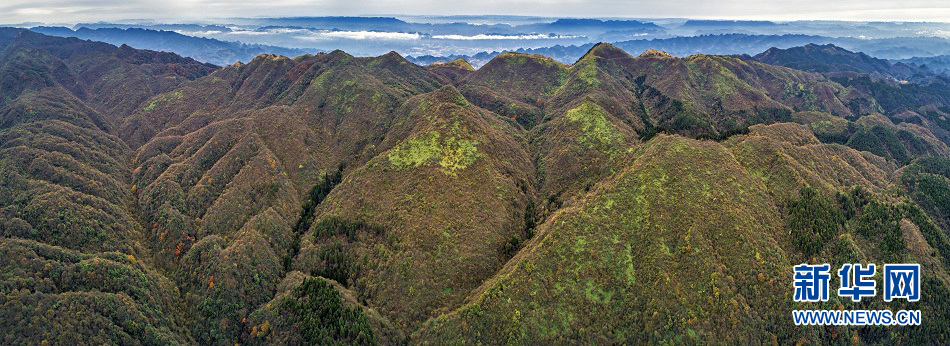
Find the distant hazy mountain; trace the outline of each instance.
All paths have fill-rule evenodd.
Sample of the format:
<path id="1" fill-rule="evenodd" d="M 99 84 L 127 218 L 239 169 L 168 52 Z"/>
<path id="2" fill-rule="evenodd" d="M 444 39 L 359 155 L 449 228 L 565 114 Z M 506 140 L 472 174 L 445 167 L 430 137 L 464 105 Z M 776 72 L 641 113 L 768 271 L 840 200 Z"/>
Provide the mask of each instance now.
<path id="1" fill-rule="evenodd" d="M 304 28 L 350 30 L 386 31 L 393 32 L 416 32 L 437 35 L 453 34 L 464 35 L 487 34 L 513 34 L 536 33 L 579 34 L 600 33 L 611 30 L 623 30 L 636 29 L 654 33 L 664 32 L 664 28 L 652 23 L 633 20 L 568 19 L 558 19 L 551 22 L 544 22 L 514 25 L 506 24 L 473 24 L 460 21 L 449 23 L 423 23 L 409 22 L 390 17 L 280 17 L 278 18 L 249 18 L 235 19 L 236 23 L 266 26 L 291 26 Z"/>
<path id="2" fill-rule="evenodd" d="M 830 44 L 881 59 L 902 59 L 950 54 L 950 40 L 944 38 L 946 30 L 940 23 L 915 23 L 812 21 L 777 22 L 765 21 L 663 19 L 652 21 L 630 19 L 616 20 L 573 18 L 555 18 L 479 16 L 445 17 L 329 17 L 230 18 L 213 23 L 157 23 L 145 21 L 141 23 L 81 23 L 73 27 L 74 32 L 64 32 L 64 28 L 44 29 L 49 34 L 98 39 L 118 44 L 125 43 L 135 47 L 173 51 L 205 61 L 221 64 L 247 60 L 263 52 L 291 56 L 320 51 L 344 50 L 357 56 L 374 56 L 396 51 L 415 61 L 450 61 L 462 56 L 476 67 L 486 63 L 491 57 L 507 51 L 541 54 L 564 63 L 573 63 L 597 42 L 611 42 L 634 55 L 654 48 L 681 57 L 697 54 L 758 54 L 770 48 L 788 48 L 810 44 Z M 84 32 L 89 29 L 112 30 L 116 28 L 170 31 L 192 37 L 219 40 L 215 41 L 190 41 L 165 33 L 141 32 Z"/>
<path id="3" fill-rule="evenodd" d="M 863 52 L 872 57 L 883 59 L 899 59 L 908 58 L 915 55 L 929 55 L 950 54 L 950 40 L 932 37 L 915 37 L 896 39 L 872 39 L 842 38 L 808 35 L 796 35 L 790 34 L 778 35 L 720 34 L 711 35 L 689 36 L 667 38 L 626 40 L 612 43 L 617 46 L 635 55 L 652 49 L 664 51 L 675 56 L 684 57 L 695 54 L 706 54 L 727 55 L 746 54 L 751 55 L 760 53 L 772 48 L 788 48 L 813 44 L 823 45 L 833 44 L 851 51 Z M 571 64 L 585 54 L 595 43 L 590 43 L 582 45 L 562 46 L 558 45 L 549 47 L 511 50 L 518 53 L 537 54 L 550 57 L 562 63 Z M 487 52 L 470 56 L 454 55 L 445 57 L 427 56 L 409 57 L 414 61 L 449 61 L 459 58 L 464 58 L 474 65 L 479 66 L 487 61 L 486 57 L 496 56 L 502 52 Z"/>
<path id="4" fill-rule="evenodd" d="M 531 31 L 543 33 L 551 32 L 562 33 L 588 34 L 619 30 L 636 30 L 641 32 L 654 33 L 664 32 L 664 28 L 653 23 L 630 20 L 610 20 L 588 19 L 559 19 L 551 23 L 542 23 L 517 26 L 520 31 Z"/>
<path id="5" fill-rule="evenodd" d="M 857 72 L 866 73 L 876 77 L 885 77 L 895 79 L 910 79 L 916 76 L 925 76 L 933 73 L 928 70 L 901 62 L 893 63 L 887 60 L 871 57 L 863 53 L 849 51 L 831 44 L 822 45 L 808 44 L 808 45 L 786 49 L 772 48 L 762 53 L 755 55 L 754 59 L 761 62 L 815 72 Z"/>
<path id="6" fill-rule="evenodd" d="M 900 60 L 903 62 L 907 63 L 921 66 L 925 66 L 930 69 L 937 72 L 946 73 L 950 72 L 950 55 L 938 55 L 940 56 L 924 57 L 917 57 Z"/>
<path id="7" fill-rule="evenodd" d="M 75 37 L 88 40 L 100 41 L 118 45 L 126 44 L 135 48 L 172 52 L 184 56 L 191 57 L 197 60 L 218 65 L 228 65 L 238 62 L 248 62 L 258 55 L 263 54 L 275 54 L 294 57 L 305 54 L 319 52 L 314 49 L 295 49 L 264 45 L 230 42 L 207 38 L 188 36 L 170 31 L 135 28 L 121 28 L 107 27 L 91 29 L 82 26 L 75 31 L 64 27 L 35 27 L 30 30 L 48 35 L 66 37 Z M 190 25 L 184 27 L 194 29 Z"/>
<path id="8" fill-rule="evenodd" d="M 723 28 L 750 27 L 748 26 L 757 27 L 769 27 L 776 26 L 776 23 L 769 21 L 753 21 L 731 20 L 687 20 L 681 27 L 695 28 L 699 27 L 703 28 L 716 27 Z"/>
<path id="9" fill-rule="evenodd" d="M 155 23 L 151 24 L 125 24 L 102 22 L 98 22 L 96 23 L 78 23 L 71 28 L 75 30 L 82 28 L 96 29 L 105 28 L 115 28 L 126 29 L 133 28 L 148 29 L 164 31 L 217 31 L 228 32 L 232 30 L 226 25 L 212 25 L 190 24 L 159 24 Z"/>

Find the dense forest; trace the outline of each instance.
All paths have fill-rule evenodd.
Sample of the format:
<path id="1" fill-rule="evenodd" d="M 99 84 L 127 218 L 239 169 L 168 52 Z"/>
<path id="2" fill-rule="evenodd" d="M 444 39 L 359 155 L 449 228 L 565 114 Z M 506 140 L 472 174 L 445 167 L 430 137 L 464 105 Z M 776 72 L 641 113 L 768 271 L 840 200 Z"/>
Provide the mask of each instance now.
<path id="1" fill-rule="evenodd" d="M 610 44 L 597 44 L 571 65 L 536 55 L 504 52 L 477 69 L 462 60 L 419 67 L 396 53 L 359 58 L 340 51 L 293 57 L 261 55 L 248 62 L 219 67 L 173 54 L 0 27 L 0 331 L 2 344 L 349 344 L 802 343 L 945 344 L 950 342 L 950 93 L 946 77 L 913 65 L 895 64 L 829 45 L 772 49 L 755 56 L 692 55 L 681 59 L 652 49 L 636 57 Z M 833 299 L 819 303 L 793 303 L 792 266 L 801 263 L 921 263 L 923 298 L 918 302 Z M 903 327 L 795 327 L 790 312 L 796 309 L 921 309 L 923 325 Z"/>

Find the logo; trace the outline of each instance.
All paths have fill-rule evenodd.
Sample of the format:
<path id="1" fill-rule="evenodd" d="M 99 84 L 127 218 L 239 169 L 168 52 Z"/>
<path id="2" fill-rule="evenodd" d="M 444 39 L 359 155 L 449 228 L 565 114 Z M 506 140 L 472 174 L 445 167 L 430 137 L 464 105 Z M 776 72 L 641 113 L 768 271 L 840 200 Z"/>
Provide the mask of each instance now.
<path id="1" fill-rule="evenodd" d="M 920 310 L 900 310 L 895 313 L 890 310 L 794 310 L 793 317 L 796 325 L 919 325 L 921 320 Z M 810 265 L 801 264 L 793 267 L 794 302 L 825 302 L 829 300 L 831 264 Z M 884 264 L 883 269 L 883 300 L 887 303 L 899 298 L 912 302 L 920 301 L 920 264 Z M 878 296 L 877 282 L 874 278 L 878 267 L 874 264 L 843 264 L 837 271 L 839 279 L 838 296 L 848 298 L 855 302 L 859 302 L 863 299 Z"/>

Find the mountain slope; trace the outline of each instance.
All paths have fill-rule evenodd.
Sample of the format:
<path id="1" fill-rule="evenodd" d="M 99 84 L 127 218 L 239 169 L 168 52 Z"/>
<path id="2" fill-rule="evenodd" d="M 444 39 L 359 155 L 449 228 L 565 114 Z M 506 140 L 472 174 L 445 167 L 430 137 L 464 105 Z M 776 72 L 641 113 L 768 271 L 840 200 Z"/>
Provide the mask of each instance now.
<path id="1" fill-rule="evenodd" d="M 599 184 L 579 205 L 556 213 L 539 228 L 538 236 L 496 277 L 474 294 L 471 305 L 432 321 L 418 333 L 422 340 L 461 338 L 476 342 L 540 342 L 560 340 L 586 340 L 590 342 L 641 342 L 665 340 L 769 340 L 764 326 L 778 322 L 753 311 L 771 311 L 770 302 L 783 302 L 783 292 L 768 288 L 768 284 L 781 285 L 780 269 L 786 261 L 784 252 L 774 245 L 780 223 L 764 186 L 746 173 L 721 146 L 660 135 L 644 145 L 624 170 Z M 685 175 L 690 165 L 702 165 L 710 168 Z M 718 215 L 700 222 L 690 215 Z M 639 326 L 619 329 L 615 326 Z"/>
<path id="2" fill-rule="evenodd" d="M 0 53 L 0 83 L 4 97 L 0 101 L 0 192 L 0 246 L 4 268 L 0 286 L 5 294 L 0 309 L 4 317 L 4 343 L 73 342 L 80 339 L 95 343 L 193 343 L 193 339 L 184 329 L 185 320 L 178 305 L 179 291 L 175 284 L 153 268 L 149 248 L 132 207 L 135 190 L 130 186 L 129 147 L 112 132 L 114 122 L 122 117 L 123 103 L 141 100 L 160 90 L 167 90 L 209 71 L 210 67 L 169 54 L 131 50 L 98 43 L 52 38 L 22 30 L 2 29 L 6 42 Z"/>
<path id="3" fill-rule="evenodd" d="M 529 343 L 571 341 L 606 343 L 643 343 L 723 341 L 834 340 L 834 334 L 849 333 L 835 328 L 805 330 L 791 325 L 787 312 L 793 308 L 783 269 L 801 261 L 814 262 L 816 258 L 803 255 L 794 215 L 786 216 L 807 192 L 785 194 L 805 185 L 829 192 L 860 185 L 875 192 L 887 187 L 894 167 L 879 158 L 832 144 L 822 144 L 799 125 L 779 124 L 766 127 L 757 124 L 749 135 L 737 135 L 724 144 L 661 135 L 640 146 L 622 171 L 597 184 L 581 203 L 555 213 L 539 227 L 537 236 L 496 275 L 473 293 L 462 308 L 429 321 L 412 337 L 422 343 L 455 340 L 473 343 Z M 889 258 L 882 241 L 865 228 L 848 228 L 834 241 L 816 259 L 840 263 L 860 252 L 862 261 L 879 263 Z M 904 260 L 931 264 L 937 278 L 931 287 L 938 296 L 947 294 L 946 268 L 929 260 L 930 253 L 906 254 Z M 873 196 L 860 214 L 887 204 Z M 880 337 L 862 330 L 854 338 L 872 340 Z M 909 227 L 933 227 L 927 220 L 917 219 Z M 922 308 L 939 316 L 940 302 Z M 789 161 L 771 159 L 778 148 L 783 158 L 796 157 Z M 927 330 L 938 330 L 944 321 L 929 326 Z M 853 217 L 863 223 L 873 217 Z M 906 340 L 913 335 L 891 336 Z M 757 163 L 772 161 L 766 168 Z M 822 167 L 834 167 L 829 173 Z"/>
<path id="4" fill-rule="evenodd" d="M 471 105 L 452 86 L 410 99 L 395 115 L 393 128 L 380 144 L 380 154 L 346 177 L 318 208 L 313 226 L 302 242 L 301 256 L 295 267 L 308 268 L 316 273 L 327 272 L 335 266 L 342 266 L 342 277 L 336 279 L 356 289 L 360 296 L 401 327 L 411 329 L 437 312 L 455 308 L 469 291 L 494 272 L 526 236 L 524 226 L 525 205 L 533 196 L 530 160 L 514 128 L 492 114 Z M 331 263 L 325 255 L 332 247 L 342 247 L 345 255 L 342 263 Z M 360 229 L 356 236 L 339 237 L 342 225 L 371 225 Z M 374 198 L 365 198 L 370 191 L 375 191 Z"/>

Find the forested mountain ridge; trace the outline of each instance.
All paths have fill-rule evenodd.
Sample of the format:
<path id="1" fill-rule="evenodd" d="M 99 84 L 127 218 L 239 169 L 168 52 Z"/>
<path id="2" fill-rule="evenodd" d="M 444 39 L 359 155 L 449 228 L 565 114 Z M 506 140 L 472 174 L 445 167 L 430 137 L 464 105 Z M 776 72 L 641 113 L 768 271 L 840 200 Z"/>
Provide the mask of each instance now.
<path id="1" fill-rule="evenodd" d="M 878 66 L 865 60 L 811 54 L 810 66 L 831 65 L 804 71 L 737 57 L 702 55 L 679 58 L 654 50 L 635 57 L 609 44 L 597 44 L 572 66 L 534 55 L 505 53 L 477 70 L 463 61 L 422 67 L 394 54 L 358 58 L 341 51 L 291 58 L 267 55 L 220 69 L 171 54 L 0 29 L 0 268 L 0 312 L 4 343 L 67 342 L 170 344 L 425 343 L 851 342 L 947 342 L 950 250 L 950 200 L 950 112 L 938 82 L 898 84 L 873 71 L 840 66 Z M 791 320 L 790 266 L 800 263 L 922 263 L 927 298 L 900 306 L 924 310 L 924 325 L 891 330 L 841 327 L 796 328 Z M 835 298 L 823 308 L 896 308 L 876 300 L 853 303 Z"/>
<path id="2" fill-rule="evenodd" d="M 773 48 L 752 57 L 757 61 L 770 64 L 790 67 L 802 70 L 817 72 L 859 72 L 869 74 L 875 77 L 906 80 L 911 79 L 916 75 L 925 76 L 934 74 L 925 68 L 899 62 L 893 64 L 887 60 L 874 58 L 862 53 L 854 53 L 831 44 L 821 45 L 809 44 L 804 46 L 785 49 Z"/>

